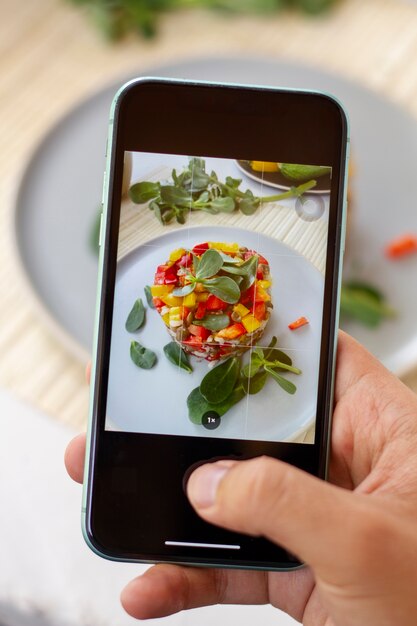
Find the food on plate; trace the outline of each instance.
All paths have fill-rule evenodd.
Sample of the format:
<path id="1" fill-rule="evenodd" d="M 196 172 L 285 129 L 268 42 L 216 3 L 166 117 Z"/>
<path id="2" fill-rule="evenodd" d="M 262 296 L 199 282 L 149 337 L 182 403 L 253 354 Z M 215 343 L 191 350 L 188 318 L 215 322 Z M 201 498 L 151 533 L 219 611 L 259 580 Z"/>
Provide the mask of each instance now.
<path id="1" fill-rule="evenodd" d="M 209 361 L 214 361 L 240 354 L 259 341 L 267 325 L 272 309 L 271 287 L 272 281 L 269 264 L 264 256 L 237 243 L 215 242 L 206 242 L 195 245 L 192 249 L 180 248 L 172 251 L 165 263 L 157 267 L 151 291 L 153 302 L 171 337 L 186 352 Z"/>
<path id="2" fill-rule="evenodd" d="M 296 384 L 282 375 L 289 373 L 298 375 L 302 374 L 301 370 L 292 364 L 292 360 L 288 355 L 277 347 L 277 337 L 273 336 L 267 348 L 253 347 L 251 351 L 250 361 L 245 365 L 242 364 L 243 359 L 235 356 L 223 361 L 208 372 L 201 381 L 199 386 L 192 390 L 187 399 L 189 418 L 194 424 L 202 424 L 205 415 L 210 411 L 215 411 L 220 418 L 248 394 L 253 395 L 262 391 L 268 379 L 275 381 L 284 391 L 292 395 L 296 392 Z"/>
<path id="3" fill-rule="evenodd" d="M 139 368 L 144 369 L 151 369 L 156 364 L 157 360 L 157 356 L 152 350 L 148 349 L 136 341 L 132 341 L 130 345 L 130 353 L 131 359 Z"/>
<path id="4" fill-rule="evenodd" d="M 417 252 L 417 236 L 410 234 L 405 234 L 394 239 L 386 246 L 385 250 L 385 254 L 388 258 L 395 259 L 404 257 Z"/>
<path id="5" fill-rule="evenodd" d="M 304 326 L 309 324 L 309 320 L 304 316 L 302 316 L 297 319 L 289 324 L 288 323 L 288 328 L 293 331 L 298 329 Z"/>
<path id="6" fill-rule="evenodd" d="M 256 172 L 267 172 L 271 173 L 276 172 L 280 172 L 283 176 L 291 181 L 297 182 L 301 182 L 322 177 L 322 176 L 331 175 L 331 167 L 296 164 L 291 164 L 274 162 L 258 161 L 249 161 L 251 169 Z"/>

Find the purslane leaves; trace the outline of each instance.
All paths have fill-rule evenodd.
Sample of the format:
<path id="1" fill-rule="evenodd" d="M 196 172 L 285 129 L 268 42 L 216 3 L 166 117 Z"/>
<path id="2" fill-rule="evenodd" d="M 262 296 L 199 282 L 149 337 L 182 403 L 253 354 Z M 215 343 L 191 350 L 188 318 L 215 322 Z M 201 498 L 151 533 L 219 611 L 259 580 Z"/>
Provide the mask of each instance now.
<path id="1" fill-rule="evenodd" d="M 215 171 L 208 174 L 204 159 L 198 158 L 190 158 L 188 165 L 180 174 L 173 168 L 171 176 L 173 180 L 167 183 L 160 182 L 144 181 L 134 184 L 129 191 L 130 199 L 137 204 L 143 204 L 149 201 L 149 207 L 163 226 L 175 220 L 180 224 L 184 224 L 189 213 L 193 211 L 203 211 L 211 214 L 240 212 L 246 215 L 254 214 L 262 203 L 275 202 L 292 197 L 299 197 L 317 185 L 315 180 L 308 181 L 283 193 L 261 197 L 255 196 L 251 190 L 242 191 L 240 187 L 242 180 L 227 176 L 224 182 L 220 181 Z"/>

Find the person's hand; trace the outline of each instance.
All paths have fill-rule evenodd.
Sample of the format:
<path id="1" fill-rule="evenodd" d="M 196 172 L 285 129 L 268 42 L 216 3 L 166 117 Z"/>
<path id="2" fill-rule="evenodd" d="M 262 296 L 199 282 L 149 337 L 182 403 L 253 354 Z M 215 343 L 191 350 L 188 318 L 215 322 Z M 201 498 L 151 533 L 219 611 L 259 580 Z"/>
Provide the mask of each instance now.
<path id="1" fill-rule="evenodd" d="M 330 485 L 282 462 L 264 457 L 247 461 L 209 463 L 197 469 L 187 482 L 189 499 L 199 515 L 211 523 L 256 536 L 263 536 L 282 545 L 310 566 L 289 573 L 196 568 L 162 564 L 155 565 L 130 583 L 122 593 L 122 603 L 129 614 L 141 619 L 164 616 L 184 609 L 219 603 L 261 604 L 269 603 L 282 609 L 307 626 L 415 626 L 417 610 L 417 397 L 350 337 L 341 332 L 339 342 L 330 469 Z M 69 445 L 66 456 L 67 469 L 75 480 L 82 482 L 85 438 L 81 435 Z"/>

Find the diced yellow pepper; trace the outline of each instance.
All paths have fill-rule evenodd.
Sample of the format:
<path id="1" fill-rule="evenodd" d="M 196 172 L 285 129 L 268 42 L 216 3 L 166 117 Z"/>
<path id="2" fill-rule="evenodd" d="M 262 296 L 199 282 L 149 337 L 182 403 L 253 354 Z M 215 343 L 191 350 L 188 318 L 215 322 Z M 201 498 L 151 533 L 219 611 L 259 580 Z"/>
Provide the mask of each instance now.
<path id="1" fill-rule="evenodd" d="M 240 303 L 234 306 L 234 312 L 238 314 L 242 318 L 247 315 L 250 311 L 248 308 L 243 305 L 243 304 Z"/>
<path id="2" fill-rule="evenodd" d="M 208 242 L 209 248 L 211 248 L 219 250 L 225 253 L 237 253 L 239 250 L 239 244 L 237 243 L 214 242 Z"/>
<path id="3" fill-rule="evenodd" d="M 168 306 L 173 307 L 177 307 L 181 305 L 184 298 L 175 296 L 170 293 L 159 298 Z"/>
<path id="4" fill-rule="evenodd" d="M 252 171 L 263 172 L 278 172 L 279 170 L 279 164 L 275 162 L 252 161 L 250 163 Z"/>
<path id="5" fill-rule="evenodd" d="M 168 327 L 169 325 L 169 323 L 170 313 L 168 312 L 162 316 L 162 318 L 164 322 Z"/>
<path id="6" fill-rule="evenodd" d="M 179 306 L 172 306 L 169 312 L 169 320 L 172 321 L 180 321 L 181 319 L 181 307 Z"/>
<path id="7" fill-rule="evenodd" d="M 169 260 L 173 263 L 174 263 L 182 257 L 186 252 L 186 250 L 182 248 L 180 248 L 175 250 L 170 253 Z"/>
<path id="8" fill-rule="evenodd" d="M 205 289 L 204 285 L 200 283 L 196 283 L 195 289 L 194 291 L 198 293 L 204 292 L 205 290 Z"/>
<path id="9" fill-rule="evenodd" d="M 256 301 L 261 301 L 265 302 L 271 300 L 271 296 L 265 291 L 259 283 L 256 286 Z"/>
<path id="10" fill-rule="evenodd" d="M 242 323 L 248 333 L 251 333 L 256 330 L 260 327 L 260 323 L 253 315 L 249 314 L 242 319 Z"/>
<path id="11" fill-rule="evenodd" d="M 197 296 L 194 292 L 192 292 L 184 297 L 183 300 L 183 306 L 189 308 L 193 308 L 196 306 Z"/>
<path id="12" fill-rule="evenodd" d="M 161 296 L 164 296 L 168 294 L 174 289 L 174 285 L 152 285 L 151 287 L 151 291 L 152 297 L 156 297 L 161 298 Z"/>
<path id="13" fill-rule="evenodd" d="M 206 302 L 210 294 L 206 291 L 202 291 L 202 292 L 196 294 L 196 298 L 197 302 Z"/>
<path id="14" fill-rule="evenodd" d="M 267 280 L 260 280 L 256 282 L 258 283 L 256 284 L 260 285 L 263 289 L 266 289 L 270 287 L 271 286 L 271 282 Z"/>

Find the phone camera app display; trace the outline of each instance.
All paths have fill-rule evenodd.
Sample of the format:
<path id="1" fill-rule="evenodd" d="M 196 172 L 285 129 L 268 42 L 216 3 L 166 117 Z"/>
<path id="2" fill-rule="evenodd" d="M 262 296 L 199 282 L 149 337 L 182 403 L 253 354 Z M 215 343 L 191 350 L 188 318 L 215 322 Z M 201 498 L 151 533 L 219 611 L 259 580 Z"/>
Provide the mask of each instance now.
<path id="1" fill-rule="evenodd" d="M 121 203 L 106 418 L 107 430 L 156 434 L 314 443 L 331 182 L 331 167 L 287 163 L 131 152 L 125 154 L 126 183 Z"/>

